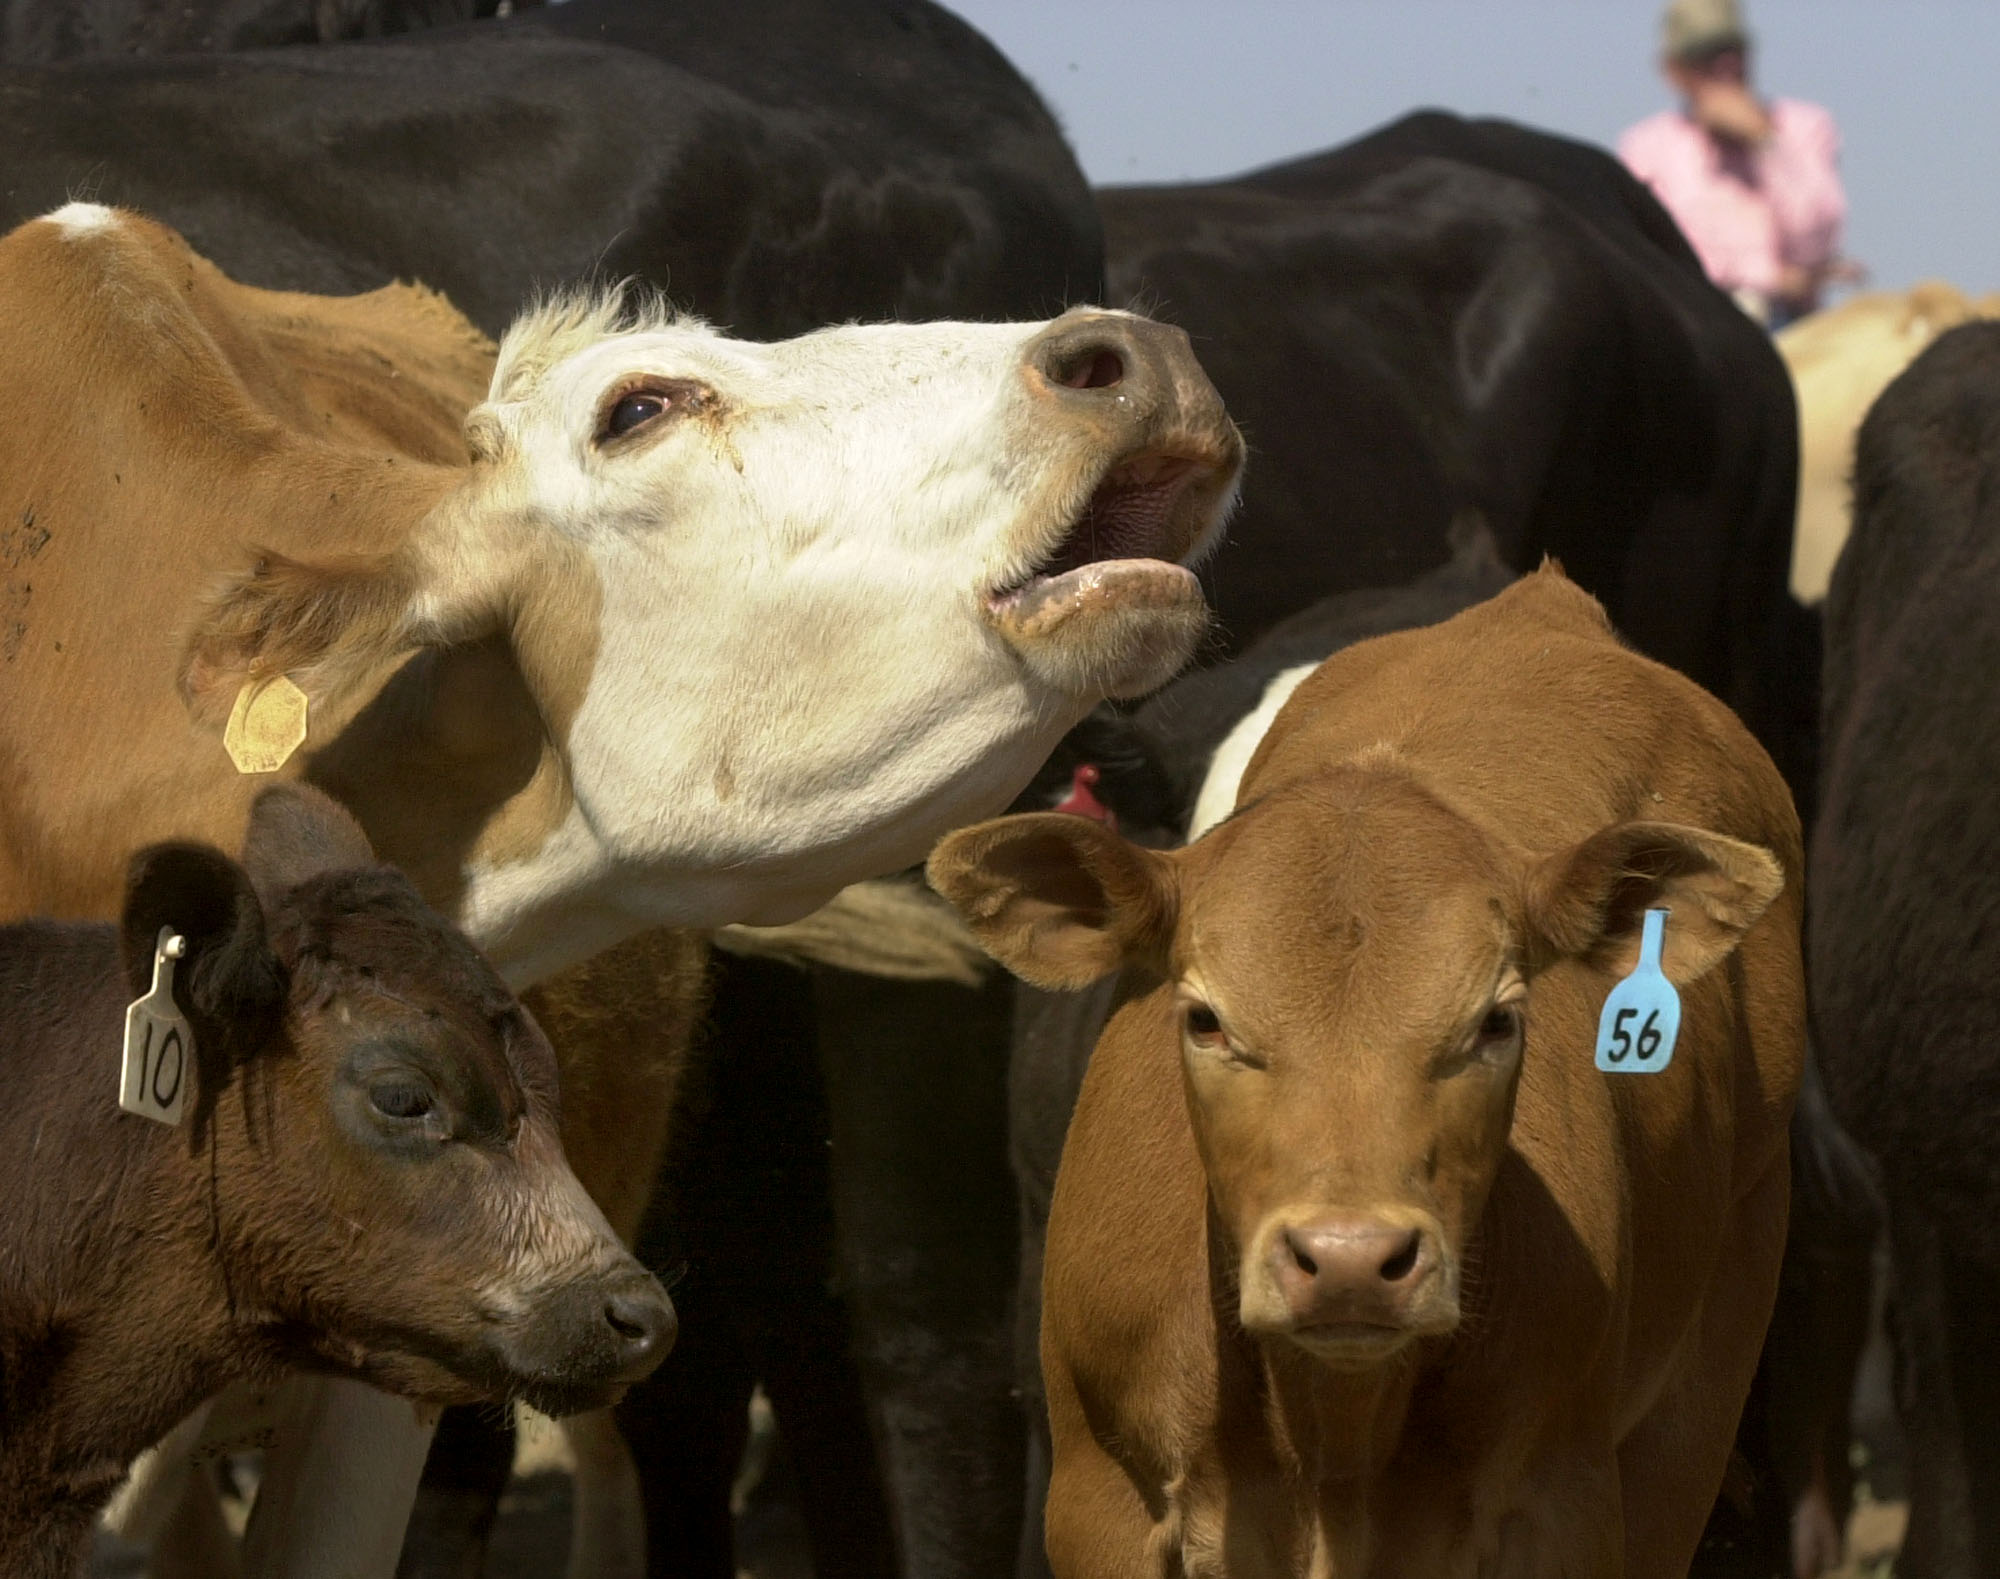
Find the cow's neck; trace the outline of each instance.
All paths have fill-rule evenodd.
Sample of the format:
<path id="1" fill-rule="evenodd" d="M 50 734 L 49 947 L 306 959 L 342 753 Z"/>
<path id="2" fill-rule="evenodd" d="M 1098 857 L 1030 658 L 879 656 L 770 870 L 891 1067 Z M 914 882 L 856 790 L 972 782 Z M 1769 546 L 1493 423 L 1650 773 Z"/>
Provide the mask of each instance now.
<path id="1" fill-rule="evenodd" d="M 508 638 L 496 635 L 465 646 L 420 652 L 399 667 L 339 736 L 309 759 L 306 775 L 356 814 L 379 857 L 403 869 L 435 908 L 461 919 L 469 866 L 477 859 L 530 854 L 569 813 L 570 797 L 564 762 Z"/>
<path id="2" fill-rule="evenodd" d="M 26 1530 L 50 1544 L 81 1515 L 83 1526 L 123 1477 L 132 1456 L 243 1367 L 244 1345 L 211 1247 L 201 1162 L 188 1126 L 169 1128 L 120 1112 L 115 1103 L 124 994 L 111 927 L 102 927 L 64 973 L 71 987 L 95 976 L 97 987 L 66 1025 L 16 1028 L 6 1050 L 14 1101 L 0 1108 L 0 1148 L 18 1171 L 9 1199 L 9 1253 L 0 1263 L 0 1554 L 41 1551 Z M 41 1568 L 0 1562 L 0 1573 L 39 1572 Z M 79 1098 L 95 1088 L 102 1101 Z"/>
<path id="3" fill-rule="evenodd" d="M 354 810 L 379 855 L 402 868 L 437 909 L 460 920 L 519 986 L 541 973 L 521 970 L 473 903 L 472 873 L 502 870 L 516 875 L 516 907 L 562 906 L 565 885 L 587 883 L 594 849 L 552 848 L 578 842 L 568 767 L 569 736 L 597 663 L 601 595 L 595 570 L 575 542 L 527 522 L 475 517 L 477 495 L 462 489 L 439 498 L 418 529 L 460 585 L 450 621 L 474 633 L 456 645 L 428 648 L 389 666 L 371 695 L 306 762 L 306 776 Z"/>

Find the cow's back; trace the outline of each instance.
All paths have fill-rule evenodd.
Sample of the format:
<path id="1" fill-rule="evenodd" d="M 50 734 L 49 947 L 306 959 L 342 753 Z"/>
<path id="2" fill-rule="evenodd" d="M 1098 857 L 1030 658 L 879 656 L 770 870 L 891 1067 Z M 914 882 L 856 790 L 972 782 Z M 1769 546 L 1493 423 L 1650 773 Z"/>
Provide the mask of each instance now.
<path id="1" fill-rule="evenodd" d="M 254 547 L 311 558 L 389 552 L 464 461 L 462 415 L 481 394 L 492 349 L 438 297 L 401 285 L 342 302 L 251 290 L 227 280 L 170 232 L 127 214 L 80 205 L 0 239 L 0 287 L 11 307 L 0 329 L 0 366 L 16 396 L 0 436 L 0 784 L 0 913 L 105 914 L 115 902 L 121 852 L 146 839 L 190 834 L 232 844 L 259 779 L 235 772 L 213 727 L 197 726 L 174 688 L 180 646 L 199 600 Z"/>
<path id="2" fill-rule="evenodd" d="M 1450 524 L 1472 509 L 1488 520 L 1504 560 L 1523 573 L 1553 554 L 1641 650 L 1693 677 L 1740 711 L 1802 795 L 1808 788 L 1816 710 L 1809 633 L 1786 598 L 1796 483 L 1795 417 L 1789 381 L 1767 338 L 1706 280 L 1656 201 L 1606 153 L 1528 128 L 1423 113 L 1339 148 L 1218 184 L 1110 189 L 1100 194 L 1113 299 L 1135 299 L 1193 333 L 1210 374 L 1258 446 L 1228 554 L 1212 566 L 1213 601 L 1232 644 L 1330 591 L 1401 584 L 1446 559 Z"/>
<path id="3" fill-rule="evenodd" d="M 728 7 L 679 6 L 648 0 L 575 0 L 509 17 L 364 43 L 0 69 L 0 143 L 8 148 L 0 220 L 19 222 L 81 188 L 168 220 L 231 275 L 261 285 L 341 294 L 413 277 L 438 288 L 485 330 L 498 334 L 536 291 L 588 276 L 636 276 L 672 293 L 677 303 L 747 338 L 777 339 L 856 319 L 1035 319 L 1100 294 L 1102 238 L 1088 189 L 1052 117 L 1023 77 L 976 31 L 940 6 L 903 0 L 750 0 Z"/>

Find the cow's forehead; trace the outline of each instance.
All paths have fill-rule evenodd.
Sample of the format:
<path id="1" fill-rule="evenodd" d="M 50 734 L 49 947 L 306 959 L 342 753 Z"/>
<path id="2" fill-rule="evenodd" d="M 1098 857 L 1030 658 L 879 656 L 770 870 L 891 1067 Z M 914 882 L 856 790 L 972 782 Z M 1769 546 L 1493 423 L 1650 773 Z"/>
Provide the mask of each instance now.
<path id="1" fill-rule="evenodd" d="M 1255 802 L 1195 848 L 1209 847 L 1185 872 L 1178 952 L 1182 968 L 1250 1013 L 1252 999 L 1295 1005 L 1372 1002 L 1443 1012 L 1486 990 L 1509 948 L 1507 862 L 1483 830 L 1399 774 L 1338 774 Z"/>
<path id="2" fill-rule="evenodd" d="M 767 392 L 775 396 L 811 395 L 834 399 L 858 387 L 877 387 L 914 374 L 939 375 L 961 368 L 989 368 L 1045 326 L 1041 323 L 997 323 L 855 324 L 825 328 L 793 339 L 766 343 L 738 340 L 699 323 L 686 323 L 610 336 L 578 352 L 556 371 L 556 380 L 568 389 L 609 387 L 624 377 L 647 374 L 706 379 L 727 390 Z"/>
<path id="3" fill-rule="evenodd" d="M 308 881 L 290 894 L 278 919 L 281 927 L 316 956 L 318 968 L 436 1022 L 456 1027 L 452 1048 L 499 1089 L 552 1090 L 557 1075 L 554 1054 L 535 1024 L 486 960 L 461 933 L 428 908 L 399 874 L 383 870 L 333 874 Z"/>

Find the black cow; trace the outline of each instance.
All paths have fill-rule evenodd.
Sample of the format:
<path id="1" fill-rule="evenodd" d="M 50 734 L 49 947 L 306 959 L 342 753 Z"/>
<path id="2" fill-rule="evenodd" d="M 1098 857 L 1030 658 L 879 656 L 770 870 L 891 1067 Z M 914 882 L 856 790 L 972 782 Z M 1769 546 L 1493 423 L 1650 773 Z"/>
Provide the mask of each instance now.
<path id="1" fill-rule="evenodd" d="M 37 66 L 92 55 L 132 56 L 198 51 L 222 51 L 380 36 L 491 16 L 503 9 L 503 0 L 199 0 L 0 0 L 0 63 Z M 508 10 L 542 0 L 520 0 Z"/>
<path id="2" fill-rule="evenodd" d="M 1468 508 L 1484 515 L 1508 563 L 1525 572 L 1547 554 L 1603 602 L 1626 638 L 1730 701 L 1771 751 L 1797 792 L 1809 784 L 1816 656 L 1812 627 L 1787 592 L 1796 467 L 1796 419 L 1789 381 L 1767 338 L 1706 280 L 1691 250 L 1649 192 L 1603 151 L 1520 126 L 1423 112 L 1328 152 L 1215 184 L 1101 190 L 1111 291 L 1185 327 L 1253 447 L 1241 511 L 1210 578 L 1227 651 L 1281 616 L 1338 590 L 1400 584 L 1446 560 L 1449 524 Z"/>
<path id="3" fill-rule="evenodd" d="M 1827 603 L 1824 807 L 1810 849 L 1808 943 L 1812 1016 L 1829 1095 L 1840 1118 L 1877 1160 L 1887 1200 L 1899 1358 L 1899 1407 L 1908 1441 L 1911 1517 L 1897 1572 L 1926 1579 L 2000 1573 L 2000 1371 L 1991 1336 L 2000 1312 L 2000 1176 L 1991 1139 L 2000 1116 L 2000 980 L 1991 951 L 2000 935 L 2000 734 L 1993 721 L 2000 638 L 2000 325 L 1978 324 L 1941 336 L 1882 395 L 1860 429 L 1855 463 L 1853 532 L 1836 567 Z"/>
<path id="4" fill-rule="evenodd" d="M 375 42 L 216 55 L 88 60 L 0 71 L 0 230 L 85 194 L 162 218 L 232 277 L 262 286 L 344 294 L 411 277 L 437 288 L 484 328 L 498 332 L 535 289 L 594 273 L 632 274 L 667 288 L 677 302 L 748 337 L 775 338 L 854 318 L 1029 318 L 1099 294 L 1101 237 L 1089 194 L 1055 125 L 1033 91 L 980 35 L 928 0 L 861 0 L 835 7 L 797 0 L 692 7 L 649 0 L 577 0 L 573 4 Z"/>

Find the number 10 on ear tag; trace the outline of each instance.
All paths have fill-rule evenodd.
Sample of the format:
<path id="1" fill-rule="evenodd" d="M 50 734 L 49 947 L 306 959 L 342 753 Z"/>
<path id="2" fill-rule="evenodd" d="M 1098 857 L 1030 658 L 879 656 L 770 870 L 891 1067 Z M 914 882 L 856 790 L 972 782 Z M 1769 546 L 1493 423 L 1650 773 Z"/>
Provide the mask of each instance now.
<path id="1" fill-rule="evenodd" d="M 1673 1056 L 1681 1014 L 1678 992 L 1660 968 L 1668 910 L 1648 909 L 1645 914 L 1639 959 L 1631 974 L 1613 988 L 1603 1007 L 1597 1035 L 1595 1061 L 1597 1069 L 1612 1073 L 1649 1074 L 1664 1071 Z"/>
<path id="2" fill-rule="evenodd" d="M 173 999 L 174 962 L 185 954 L 185 940 L 170 927 L 163 927 L 157 937 L 151 989 L 127 1007 L 119 1105 L 124 1111 L 172 1126 L 181 1123 L 194 1042 L 192 1030 Z"/>

